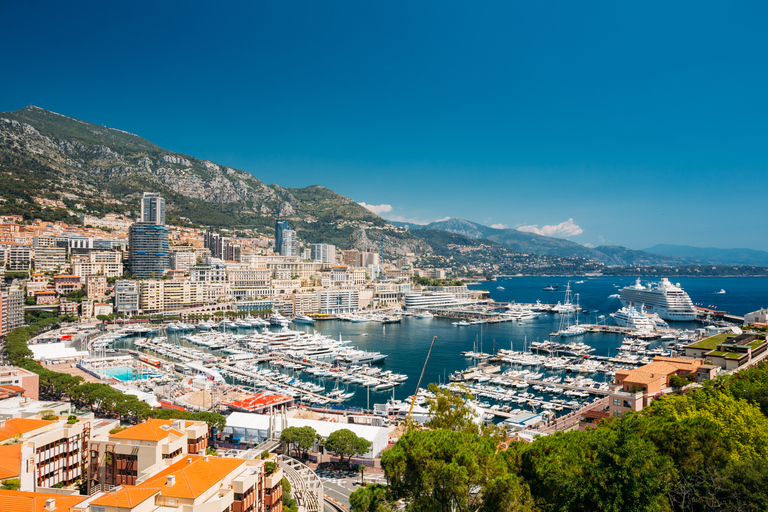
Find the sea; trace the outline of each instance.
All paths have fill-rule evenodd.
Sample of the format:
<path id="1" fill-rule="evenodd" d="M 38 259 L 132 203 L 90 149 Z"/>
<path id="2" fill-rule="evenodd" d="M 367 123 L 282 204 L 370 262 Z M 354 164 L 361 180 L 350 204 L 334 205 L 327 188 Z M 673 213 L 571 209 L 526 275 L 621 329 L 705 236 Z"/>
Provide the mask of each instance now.
<path id="1" fill-rule="evenodd" d="M 370 388 L 343 384 L 331 379 L 315 379 L 297 371 L 296 376 L 325 386 L 328 391 L 339 385 L 357 394 L 344 405 L 369 409 L 376 403 L 386 402 L 389 398 L 404 399 L 414 393 L 423 368 L 422 388 L 431 383 L 445 383 L 452 372 L 465 369 L 477 363 L 461 353 L 474 350 L 492 353 L 501 348 L 523 350 L 532 341 L 549 340 L 549 334 L 559 329 L 560 316 L 552 314 L 542 314 L 535 319 L 519 322 L 457 326 L 450 319 L 405 317 L 400 324 L 382 324 L 377 322 L 355 323 L 333 320 L 319 321 L 314 325 L 294 325 L 292 329 L 318 332 L 337 339 L 349 340 L 351 346 L 369 351 L 378 351 L 388 355 L 381 368 L 408 375 L 408 380 L 393 389 L 377 392 Z M 538 300 L 551 304 L 564 301 L 566 288 L 569 283 L 573 297 L 589 313 L 580 315 L 579 323 L 613 323 L 609 314 L 622 307 L 617 297 L 621 288 L 634 282 L 636 277 L 501 277 L 496 280 L 468 286 L 472 289 L 488 290 L 493 301 L 502 302 L 534 303 Z M 768 277 L 702 277 L 698 278 L 669 276 L 672 283 L 679 283 L 695 304 L 740 316 L 768 305 Z M 624 337 L 619 334 L 588 333 L 575 339 L 595 347 L 595 355 L 614 356 Z M 690 329 L 702 326 L 696 322 L 672 323 L 675 328 Z M 642 282 L 658 281 L 662 276 L 641 277 Z M 543 291 L 547 285 L 556 285 L 559 290 L 555 292 Z M 435 342 L 429 361 L 425 363 L 433 337 Z M 601 374 L 589 375 L 597 381 L 605 379 Z M 168 339 L 178 341 L 175 334 Z"/>

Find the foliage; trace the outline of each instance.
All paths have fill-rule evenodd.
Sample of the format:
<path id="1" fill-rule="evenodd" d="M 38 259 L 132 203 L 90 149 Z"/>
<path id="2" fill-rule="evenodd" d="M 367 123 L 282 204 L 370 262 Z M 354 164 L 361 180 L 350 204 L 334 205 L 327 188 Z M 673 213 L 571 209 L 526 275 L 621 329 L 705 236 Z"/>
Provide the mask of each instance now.
<path id="1" fill-rule="evenodd" d="M 266 461 L 264 465 L 266 475 L 271 475 L 277 471 L 278 467 L 278 465 L 274 462 L 270 461 Z"/>
<path id="2" fill-rule="evenodd" d="M 478 425 L 475 421 L 478 413 L 468 404 L 473 398 L 468 388 L 464 388 L 466 394 L 460 395 L 439 387 L 433 383 L 427 388 L 436 396 L 428 400 L 430 419 L 425 426 L 434 429 L 442 429 L 470 433 L 478 433 Z"/>
<path id="3" fill-rule="evenodd" d="M 287 478 L 283 476 L 282 481 L 283 492 L 282 496 L 283 512 L 294 512 L 298 511 L 298 507 L 295 500 L 290 496 L 290 492 L 291 488 L 290 484 Z"/>
<path id="4" fill-rule="evenodd" d="M 472 433 L 443 430 L 424 431 L 412 429 L 405 433 L 396 444 L 382 455 L 381 464 L 385 471 L 393 496 L 410 502 L 409 511 L 488 511 L 509 510 L 515 507 L 523 511 L 529 501 L 526 490 L 510 470 L 506 460 L 497 454 L 497 444 L 493 439 Z"/>
<path id="5" fill-rule="evenodd" d="M 16 478 L 11 478 L 13 479 L 7 479 L 2 482 L 2 489 L 7 490 L 19 490 L 21 485 L 20 479 Z"/>
<path id="6" fill-rule="evenodd" d="M 304 427 L 288 427 L 283 430 L 280 437 L 280 441 L 294 448 L 300 458 L 303 451 L 304 455 L 316 442 L 318 435 L 316 431 L 311 426 L 306 426 Z"/>
<path id="7" fill-rule="evenodd" d="M 347 456 L 350 460 L 353 455 L 361 455 L 366 453 L 370 450 L 371 442 L 363 438 L 359 437 L 349 429 L 340 429 L 330 434 L 326 439 L 324 443 L 325 448 L 332 453 L 338 455 L 340 459 L 340 463 L 344 464 L 344 456 Z"/>
<path id="8" fill-rule="evenodd" d="M 352 508 L 353 512 L 388 512 L 394 510 L 393 499 L 386 486 L 378 484 L 374 484 L 361 487 L 353 492 L 349 497 L 349 501 Z"/>

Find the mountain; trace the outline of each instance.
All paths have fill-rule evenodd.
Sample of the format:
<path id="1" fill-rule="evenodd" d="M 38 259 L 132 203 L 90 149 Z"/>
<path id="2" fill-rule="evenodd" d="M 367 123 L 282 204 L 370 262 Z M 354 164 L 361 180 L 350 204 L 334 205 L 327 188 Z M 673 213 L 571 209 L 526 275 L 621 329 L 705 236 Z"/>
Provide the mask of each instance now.
<path id="1" fill-rule="evenodd" d="M 463 219 L 452 218 L 424 225 L 408 225 L 415 236 L 421 237 L 421 230 L 439 230 L 457 234 L 473 239 L 484 239 L 492 241 L 514 250 L 518 253 L 557 256 L 567 258 L 582 258 L 597 261 L 606 265 L 616 265 L 621 266 L 630 265 L 676 265 L 684 262 L 679 258 L 656 255 L 621 247 L 605 246 L 590 248 L 564 239 L 549 237 L 513 229 L 497 229 Z M 404 223 L 396 223 L 402 227 Z"/>
<path id="2" fill-rule="evenodd" d="M 768 266 L 768 252 L 764 251 L 749 249 L 734 249 L 702 248 L 683 245 L 675 245 L 659 244 L 644 250 L 649 253 L 686 259 L 693 263 L 720 265 L 739 265 Z"/>
<path id="3" fill-rule="evenodd" d="M 137 135 L 71 118 L 35 106 L 0 114 L 0 214 L 16 213 L 46 220 L 73 220 L 67 212 L 101 215 L 111 212 L 137 217 L 139 209 L 139 198 L 144 191 L 159 192 L 165 197 L 169 224 L 193 224 L 223 228 L 248 227 L 271 233 L 276 217 L 290 221 L 302 238 L 310 243 L 322 241 L 340 246 L 373 247 L 386 235 L 385 250 L 410 252 L 427 249 L 426 245 L 406 231 L 398 229 L 354 201 L 326 188 L 315 185 L 299 189 L 268 185 L 249 173 L 220 164 L 167 150 Z M 39 198 L 63 201 L 67 209 L 44 209 L 39 206 Z"/>

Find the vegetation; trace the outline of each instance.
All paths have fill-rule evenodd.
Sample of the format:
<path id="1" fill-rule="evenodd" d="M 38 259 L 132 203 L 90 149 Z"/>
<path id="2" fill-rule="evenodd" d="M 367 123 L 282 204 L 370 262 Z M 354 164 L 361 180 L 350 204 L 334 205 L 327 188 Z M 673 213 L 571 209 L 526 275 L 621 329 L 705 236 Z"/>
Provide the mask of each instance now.
<path id="1" fill-rule="evenodd" d="M 469 411 L 448 396 L 438 395 L 429 406 L 435 415 L 427 430 L 412 426 L 391 449 L 382 454 L 382 464 L 390 485 L 388 489 L 368 485 L 352 494 L 350 501 L 354 511 L 392 510 L 397 499 L 405 500 L 409 511 L 637 511 L 768 511 L 768 492 L 763 483 L 768 476 L 768 362 L 706 383 L 703 387 L 690 389 L 683 394 L 661 396 L 643 411 L 602 422 L 592 430 L 567 432 L 539 438 L 531 444 L 513 443 L 505 451 L 494 431 L 479 431 L 471 425 Z"/>
<path id="2" fill-rule="evenodd" d="M 319 437 L 316 431 L 312 427 L 307 426 L 303 427 L 288 427 L 283 430 L 280 437 L 280 441 L 291 447 L 297 454 L 298 458 L 306 457 L 307 452 L 317 441 Z"/>
<path id="3" fill-rule="evenodd" d="M 328 436 L 324 443 L 325 448 L 329 451 L 339 456 L 340 460 L 340 464 L 344 464 L 344 457 L 348 456 L 348 464 L 352 456 L 365 454 L 371 449 L 371 442 L 358 436 L 349 429 L 341 429 L 334 432 Z"/>
<path id="4" fill-rule="evenodd" d="M 286 477 L 282 477 L 282 482 L 283 492 L 282 496 L 283 512 L 298 512 L 298 507 L 295 499 L 290 496 L 291 487 L 290 483 Z"/>
<path id="5" fill-rule="evenodd" d="M 4 490 L 20 490 L 21 483 L 19 478 L 12 478 L 11 479 L 7 479 L 2 482 L 1 488 Z"/>

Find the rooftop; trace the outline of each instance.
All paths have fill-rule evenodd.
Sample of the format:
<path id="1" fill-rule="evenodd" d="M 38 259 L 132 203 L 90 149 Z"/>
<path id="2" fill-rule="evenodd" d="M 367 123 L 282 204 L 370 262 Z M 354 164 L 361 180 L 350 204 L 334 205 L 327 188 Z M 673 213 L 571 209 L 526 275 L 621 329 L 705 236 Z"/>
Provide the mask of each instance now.
<path id="1" fill-rule="evenodd" d="M 120 439 L 146 441 L 159 441 L 166 438 L 171 434 L 181 437 L 185 435 L 182 431 L 172 428 L 172 424 L 176 421 L 182 421 L 185 428 L 192 423 L 181 420 L 171 420 L 149 419 L 143 422 L 115 434 L 110 435 L 110 439 Z"/>
<path id="2" fill-rule="evenodd" d="M 200 496 L 209 489 L 238 468 L 247 464 L 244 459 L 213 457 L 206 457 L 198 455 L 187 455 L 181 460 L 145 481 L 141 487 L 159 487 L 163 496 L 194 499 Z M 174 475 L 174 484 L 170 487 L 167 480 L 169 475 Z"/>
<path id="3" fill-rule="evenodd" d="M 12 438 L 44 427 L 54 423 L 55 421 L 21 418 L 14 418 L 5 421 L 5 425 L 0 430 L 0 441 L 4 441 Z"/>
<path id="4" fill-rule="evenodd" d="M 0 480 L 16 477 L 20 476 L 21 466 L 21 444 L 11 444 L 9 445 L 0 445 Z"/>
<path id="5" fill-rule="evenodd" d="M 101 506 L 105 506 L 123 508 L 132 508 L 152 497 L 162 490 L 158 487 L 141 487 L 124 485 L 113 489 L 109 492 L 97 498 L 91 502 L 92 505 Z"/>
<path id="6" fill-rule="evenodd" d="M 0 510 L 6 510 L 16 512 L 50 512 L 46 508 L 46 501 L 50 499 L 55 500 L 53 511 L 68 512 L 70 508 L 88 499 L 88 496 L 78 495 L 49 494 L 45 493 L 16 491 L 0 489 Z"/>

